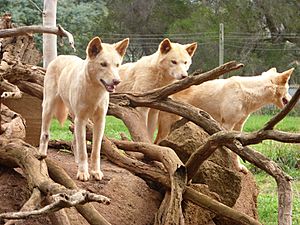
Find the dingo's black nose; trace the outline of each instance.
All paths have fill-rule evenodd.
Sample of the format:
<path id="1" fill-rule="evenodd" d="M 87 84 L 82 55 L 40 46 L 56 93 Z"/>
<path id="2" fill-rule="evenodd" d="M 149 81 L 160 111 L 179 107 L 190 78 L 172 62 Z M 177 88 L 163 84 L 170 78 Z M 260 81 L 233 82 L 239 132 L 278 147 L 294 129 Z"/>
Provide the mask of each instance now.
<path id="1" fill-rule="evenodd" d="M 117 85 L 122 81 L 118 79 L 114 79 L 112 80 L 113 84 L 113 85 Z"/>
<path id="2" fill-rule="evenodd" d="M 181 79 L 183 79 L 187 77 L 189 75 L 185 74 L 181 74 Z"/>

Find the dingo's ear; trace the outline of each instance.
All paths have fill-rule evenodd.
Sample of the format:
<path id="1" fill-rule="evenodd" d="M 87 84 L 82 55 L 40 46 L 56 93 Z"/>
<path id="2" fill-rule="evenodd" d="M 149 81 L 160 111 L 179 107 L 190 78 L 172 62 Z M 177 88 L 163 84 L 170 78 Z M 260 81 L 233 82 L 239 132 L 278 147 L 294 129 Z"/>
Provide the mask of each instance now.
<path id="1" fill-rule="evenodd" d="M 172 47 L 171 48 L 171 43 L 169 39 L 167 38 L 165 38 L 160 44 L 159 49 L 160 47 L 160 52 L 163 54 L 165 54 L 170 51 Z"/>
<path id="2" fill-rule="evenodd" d="M 92 59 L 96 57 L 100 52 L 102 49 L 101 43 L 102 43 L 100 38 L 98 37 L 94 37 L 89 43 L 87 47 L 87 53 L 88 57 Z"/>
<path id="3" fill-rule="evenodd" d="M 277 72 L 277 69 L 274 67 L 270 69 L 266 72 L 272 72 L 270 71 L 274 72 Z"/>
<path id="4" fill-rule="evenodd" d="M 291 75 L 294 70 L 294 68 L 292 68 L 279 74 L 276 78 L 276 83 L 280 85 L 284 85 L 284 84 L 288 83 L 289 79 Z"/>
<path id="5" fill-rule="evenodd" d="M 197 43 L 195 42 L 193 43 L 185 45 L 187 46 L 186 49 L 186 50 L 191 57 L 193 56 L 197 48 Z"/>
<path id="6" fill-rule="evenodd" d="M 124 56 L 129 43 L 129 38 L 127 38 L 123 40 L 116 43 L 115 44 L 115 48 L 118 53 L 123 57 Z"/>

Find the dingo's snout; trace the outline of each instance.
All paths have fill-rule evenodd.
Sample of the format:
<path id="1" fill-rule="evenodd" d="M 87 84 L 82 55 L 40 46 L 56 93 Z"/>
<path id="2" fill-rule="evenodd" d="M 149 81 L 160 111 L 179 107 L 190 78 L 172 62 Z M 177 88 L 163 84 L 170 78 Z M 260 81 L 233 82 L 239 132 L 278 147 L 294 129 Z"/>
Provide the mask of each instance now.
<path id="1" fill-rule="evenodd" d="M 112 81 L 113 85 L 117 86 L 121 81 L 120 79 L 113 79 Z"/>
<path id="2" fill-rule="evenodd" d="M 183 79 L 187 77 L 189 75 L 185 74 L 181 74 L 180 79 Z"/>

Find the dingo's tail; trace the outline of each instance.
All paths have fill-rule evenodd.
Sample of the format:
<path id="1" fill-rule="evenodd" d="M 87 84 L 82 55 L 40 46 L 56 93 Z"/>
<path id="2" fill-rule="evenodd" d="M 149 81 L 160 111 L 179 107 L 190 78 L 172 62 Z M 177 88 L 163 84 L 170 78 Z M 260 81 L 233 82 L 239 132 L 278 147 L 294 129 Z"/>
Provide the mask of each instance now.
<path id="1" fill-rule="evenodd" d="M 57 99 L 56 101 L 54 113 L 55 116 L 61 125 L 62 126 L 67 118 L 68 116 L 68 110 L 64 103 L 63 103 L 62 99 Z"/>

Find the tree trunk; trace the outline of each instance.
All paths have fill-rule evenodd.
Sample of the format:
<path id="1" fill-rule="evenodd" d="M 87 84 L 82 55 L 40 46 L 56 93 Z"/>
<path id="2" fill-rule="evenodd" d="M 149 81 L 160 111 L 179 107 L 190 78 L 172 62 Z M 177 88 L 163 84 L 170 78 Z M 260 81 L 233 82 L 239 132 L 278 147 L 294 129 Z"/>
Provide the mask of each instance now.
<path id="1" fill-rule="evenodd" d="M 43 34 L 43 67 L 46 68 L 49 64 L 57 55 L 57 36 L 52 34 Z M 57 0 L 44 0 L 43 24 L 43 26 L 50 27 L 56 27 L 56 12 Z"/>

